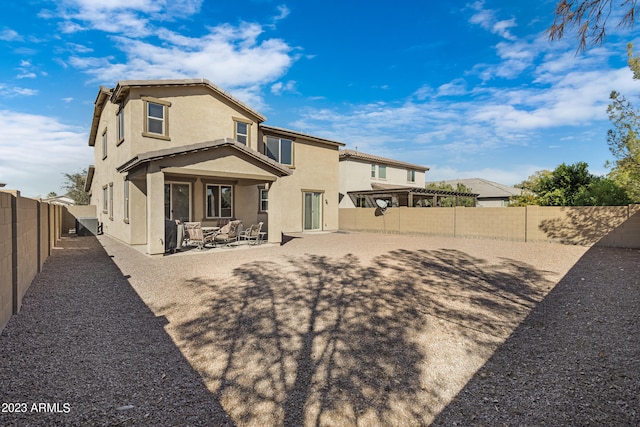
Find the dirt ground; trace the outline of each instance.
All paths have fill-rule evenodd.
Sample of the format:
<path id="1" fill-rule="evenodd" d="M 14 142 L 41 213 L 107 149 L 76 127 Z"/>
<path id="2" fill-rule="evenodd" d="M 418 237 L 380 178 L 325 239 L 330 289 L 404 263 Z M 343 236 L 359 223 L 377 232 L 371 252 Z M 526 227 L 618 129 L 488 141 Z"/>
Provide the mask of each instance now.
<path id="1" fill-rule="evenodd" d="M 29 291 L 21 313 L 10 321 L 0 337 L 2 402 L 69 402 L 69 413 L 0 413 L 0 425 L 96 424 L 101 425 L 325 425 L 329 426 L 494 425 L 637 425 L 639 421 L 640 362 L 638 250 L 548 244 L 357 233 L 292 234 L 282 246 L 269 245 L 253 248 L 220 248 L 202 253 L 196 250 L 157 258 L 148 257 L 108 237 L 67 239 L 46 264 Z"/>

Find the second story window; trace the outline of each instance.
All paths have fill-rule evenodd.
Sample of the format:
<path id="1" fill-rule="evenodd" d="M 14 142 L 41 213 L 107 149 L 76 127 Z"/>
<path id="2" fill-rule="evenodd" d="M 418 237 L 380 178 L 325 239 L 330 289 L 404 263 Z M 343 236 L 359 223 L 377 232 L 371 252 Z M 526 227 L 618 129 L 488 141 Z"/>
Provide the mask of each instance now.
<path id="1" fill-rule="evenodd" d="M 142 97 L 145 105 L 145 116 L 143 136 L 165 139 L 169 139 L 168 118 L 170 103 L 159 99 L 147 97 Z"/>
<path id="2" fill-rule="evenodd" d="M 150 102 L 147 105 L 148 108 L 147 113 L 148 132 L 158 134 L 164 135 L 165 122 L 164 115 L 164 106 Z"/>
<path id="3" fill-rule="evenodd" d="M 385 165 L 381 165 L 371 164 L 371 178 L 386 179 L 386 167 Z"/>
<path id="4" fill-rule="evenodd" d="M 407 170 L 407 181 L 410 182 L 415 182 L 415 170 Z"/>
<path id="5" fill-rule="evenodd" d="M 293 164 L 293 141 L 286 139 L 268 136 L 267 137 L 265 154 L 270 158 L 282 164 L 291 166 Z"/>
<path id="6" fill-rule="evenodd" d="M 124 139 L 124 108 L 120 108 L 117 114 L 117 144 L 123 143 Z"/>
<path id="7" fill-rule="evenodd" d="M 102 149 L 103 159 L 105 159 L 106 158 L 108 153 L 107 138 L 107 130 L 105 129 L 102 136 Z"/>
<path id="8" fill-rule="evenodd" d="M 244 122 L 239 121 L 235 121 L 235 139 L 239 142 L 245 145 L 248 145 L 249 139 L 249 124 Z"/>

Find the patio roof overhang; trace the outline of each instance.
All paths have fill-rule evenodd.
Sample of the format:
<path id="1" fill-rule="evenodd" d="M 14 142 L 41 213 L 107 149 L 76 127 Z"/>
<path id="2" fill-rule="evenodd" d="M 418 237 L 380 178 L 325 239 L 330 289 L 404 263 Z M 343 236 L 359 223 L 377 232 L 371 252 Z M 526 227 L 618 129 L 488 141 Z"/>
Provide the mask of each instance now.
<path id="1" fill-rule="evenodd" d="M 235 181 L 241 184 L 263 183 L 276 181 L 280 177 L 292 174 L 291 169 L 248 147 L 234 140 L 226 138 L 218 140 L 205 142 L 179 147 L 157 150 L 139 154 L 117 168 L 118 172 L 127 174 L 128 179 L 147 172 L 147 167 L 154 161 L 165 174 L 174 175 L 208 177 Z M 239 166 L 251 164 L 255 167 L 242 167 L 210 168 L 206 167 L 206 159 L 215 159 L 220 153 L 240 159 Z M 198 156 L 197 162 L 193 156 Z"/>
<path id="2" fill-rule="evenodd" d="M 243 185 L 261 184 L 275 182 L 278 176 L 267 173 L 261 174 L 237 172 L 218 171 L 203 169 L 186 168 L 174 167 L 163 167 L 162 170 L 165 174 L 173 176 L 180 176 L 189 177 L 193 176 L 233 181 L 238 184 Z"/>
<path id="3" fill-rule="evenodd" d="M 370 190 L 350 191 L 346 193 L 352 198 L 360 196 L 372 200 L 379 198 L 405 196 L 409 199 L 422 199 L 431 198 L 436 199 L 440 197 L 455 197 L 457 201 L 457 197 L 469 197 L 477 201 L 478 194 L 443 190 L 439 190 L 416 187 L 396 186 L 378 186 L 380 187 Z M 373 203 L 371 207 L 376 207 Z"/>

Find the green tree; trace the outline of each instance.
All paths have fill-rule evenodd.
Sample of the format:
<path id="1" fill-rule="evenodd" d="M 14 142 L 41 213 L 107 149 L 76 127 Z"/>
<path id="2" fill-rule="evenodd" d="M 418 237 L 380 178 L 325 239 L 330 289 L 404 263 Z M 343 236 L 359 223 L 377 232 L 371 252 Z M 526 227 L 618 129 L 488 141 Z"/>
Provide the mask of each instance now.
<path id="1" fill-rule="evenodd" d="M 606 37 L 607 22 L 614 10 L 620 10 L 622 14 L 617 27 L 633 27 L 636 14 L 640 12 L 640 5 L 637 4 L 637 0 L 560 0 L 556 5 L 554 22 L 547 30 L 547 35 L 550 40 L 562 39 L 566 31 L 577 27 L 577 38 L 579 42 L 578 52 L 586 51 L 587 46 L 600 46 Z"/>
<path id="2" fill-rule="evenodd" d="M 472 190 L 461 183 L 457 183 L 456 187 L 450 184 L 447 184 L 443 181 L 436 183 L 430 183 L 425 186 L 426 189 L 449 191 L 464 193 L 473 193 Z M 441 207 L 452 207 L 456 206 L 456 196 L 450 197 L 441 197 L 438 199 Z M 458 197 L 457 207 L 458 206 L 475 207 L 475 201 L 473 197 L 464 197 Z"/>
<path id="3" fill-rule="evenodd" d="M 610 150 L 616 160 L 612 162 L 607 162 L 606 166 L 612 168 L 609 177 L 619 185 L 625 188 L 630 196 L 635 201 L 640 201 L 640 113 L 627 98 L 614 90 L 610 97 L 612 101 L 607 110 L 613 128 L 608 131 L 607 140 Z M 633 47 L 631 43 L 627 46 L 629 59 L 628 64 L 634 75 L 634 79 L 640 79 L 640 56 L 633 56 Z"/>
<path id="4" fill-rule="evenodd" d="M 603 177 L 593 177 L 592 181 L 586 186 L 577 191 L 574 202 L 576 206 L 606 206 L 627 205 L 631 203 L 631 199 L 628 195 L 626 190 L 616 184 L 613 180 Z"/>
<path id="5" fill-rule="evenodd" d="M 525 190 L 523 194 L 512 198 L 511 206 L 522 206 L 534 204 L 545 206 L 604 206 L 627 205 L 631 201 L 625 189 L 618 185 L 611 179 L 592 175 L 588 170 L 588 164 L 584 162 L 579 162 L 572 165 L 561 164 L 553 171 L 540 171 L 533 175 L 530 178 L 517 186 Z"/>
<path id="6" fill-rule="evenodd" d="M 76 205 L 88 205 L 90 202 L 90 197 L 86 191 L 85 193 L 84 186 L 87 172 L 86 169 L 80 172 L 76 173 L 68 174 L 70 173 L 64 173 L 65 178 L 65 182 L 62 187 L 67 191 L 66 195 L 72 199 L 73 199 Z"/>

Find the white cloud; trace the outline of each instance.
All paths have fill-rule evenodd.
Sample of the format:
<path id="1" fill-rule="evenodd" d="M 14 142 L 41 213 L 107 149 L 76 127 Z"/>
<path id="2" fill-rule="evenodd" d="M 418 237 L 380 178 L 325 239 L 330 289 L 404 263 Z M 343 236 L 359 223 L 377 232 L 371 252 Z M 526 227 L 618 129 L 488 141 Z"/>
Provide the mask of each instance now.
<path id="1" fill-rule="evenodd" d="M 291 92 L 295 93 L 296 91 L 296 82 L 292 80 L 290 80 L 286 82 L 277 82 L 271 86 L 271 93 L 275 94 L 276 95 L 280 95 L 287 92 Z"/>
<path id="2" fill-rule="evenodd" d="M 13 188 L 12 183 L 20 183 L 19 189 L 24 196 L 33 197 L 46 194 L 51 191 L 59 192 L 64 179 L 63 173 L 74 173 L 89 165 L 92 160 L 92 152 L 87 146 L 87 134 L 81 129 L 66 125 L 51 117 L 20 113 L 8 110 L 0 110 L 0 128 L 4 129 L 0 137 L 0 175 L 9 188 Z"/>
<path id="3" fill-rule="evenodd" d="M 7 41 L 22 41 L 23 39 L 15 30 L 9 29 L 5 29 L 1 31 L 0 32 L 0 40 Z"/>
<path id="4" fill-rule="evenodd" d="M 0 96 L 9 98 L 17 96 L 33 96 L 38 94 L 39 92 L 38 90 L 12 86 L 14 87 L 6 87 L 8 86 L 0 83 Z"/>
<path id="5" fill-rule="evenodd" d="M 484 1 L 477 1 L 466 6 L 476 12 L 468 19 L 470 23 L 478 25 L 494 34 L 498 35 L 508 40 L 513 40 L 517 39 L 510 33 L 509 29 L 517 26 L 515 18 L 504 20 L 498 20 L 496 11 L 494 10 L 484 8 Z"/>
<path id="6" fill-rule="evenodd" d="M 210 28 L 209 33 L 199 38 L 192 38 L 167 30 L 159 31 L 157 35 L 163 44 L 157 45 L 141 40 L 118 36 L 113 36 L 116 46 L 126 54 L 126 62 L 117 62 L 111 57 L 85 57 L 73 56 L 68 62 L 73 66 L 83 70 L 93 77 L 94 81 L 105 84 L 114 84 L 117 80 L 132 79 L 188 78 L 203 77 L 215 82 L 255 108 L 259 108 L 264 105 L 260 93 L 262 87 L 284 75 L 296 58 L 290 55 L 292 48 L 282 40 L 273 38 L 260 40 L 263 30 L 259 24 L 242 23 L 238 26 L 225 24 Z"/>
<path id="7" fill-rule="evenodd" d="M 511 43 L 512 49 L 505 48 L 500 51 L 506 62 L 517 59 L 527 62 L 526 70 L 522 70 L 524 81 L 516 86 L 505 84 L 504 80 L 484 82 L 472 88 L 468 79 L 457 78 L 434 89 L 427 85 L 418 88 L 405 102 L 389 103 L 372 103 L 327 109 L 308 108 L 301 119 L 287 125 L 293 128 L 346 143 L 351 148 L 357 146 L 362 151 L 427 165 L 466 164 L 477 163 L 481 156 L 490 161 L 492 154 L 525 146 L 550 147 L 545 137 L 549 131 L 573 126 L 581 132 L 576 141 L 566 144 L 577 144 L 581 141 L 601 141 L 606 145 L 607 108 L 610 90 L 615 89 L 625 93 L 637 93 L 637 84 L 628 68 L 610 68 L 604 65 L 616 52 L 600 49 L 576 59 L 572 50 L 572 63 L 564 50 L 558 52 L 556 47 L 535 41 L 527 45 L 535 49 L 528 55 L 519 43 Z M 520 182 L 528 176 L 522 168 L 506 166 L 508 173 L 501 177 L 498 170 L 472 169 L 470 173 L 460 175 L 462 169 L 451 172 L 456 175 L 437 179 L 480 176 L 500 182 L 509 183 Z M 456 94 L 466 94 L 464 99 L 456 98 Z M 587 131 L 594 132 L 590 137 L 585 136 Z M 533 173 L 536 169 L 530 169 L 527 174 Z"/>
<path id="8" fill-rule="evenodd" d="M 64 19 L 61 24 L 61 31 L 65 33 L 71 33 L 91 29 L 112 33 L 124 33 L 131 37 L 143 37 L 152 34 L 151 20 L 164 21 L 188 17 L 200 10 L 202 0 L 112 0 L 108 1 L 100 0 L 62 0 L 58 5 L 57 12 L 48 11 L 41 13 L 41 17 L 60 17 Z"/>
<path id="9" fill-rule="evenodd" d="M 277 7 L 277 9 L 279 13 L 275 18 L 274 16 L 274 21 L 279 21 L 284 19 L 289 16 L 290 12 L 286 5 L 281 5 Z"/>

